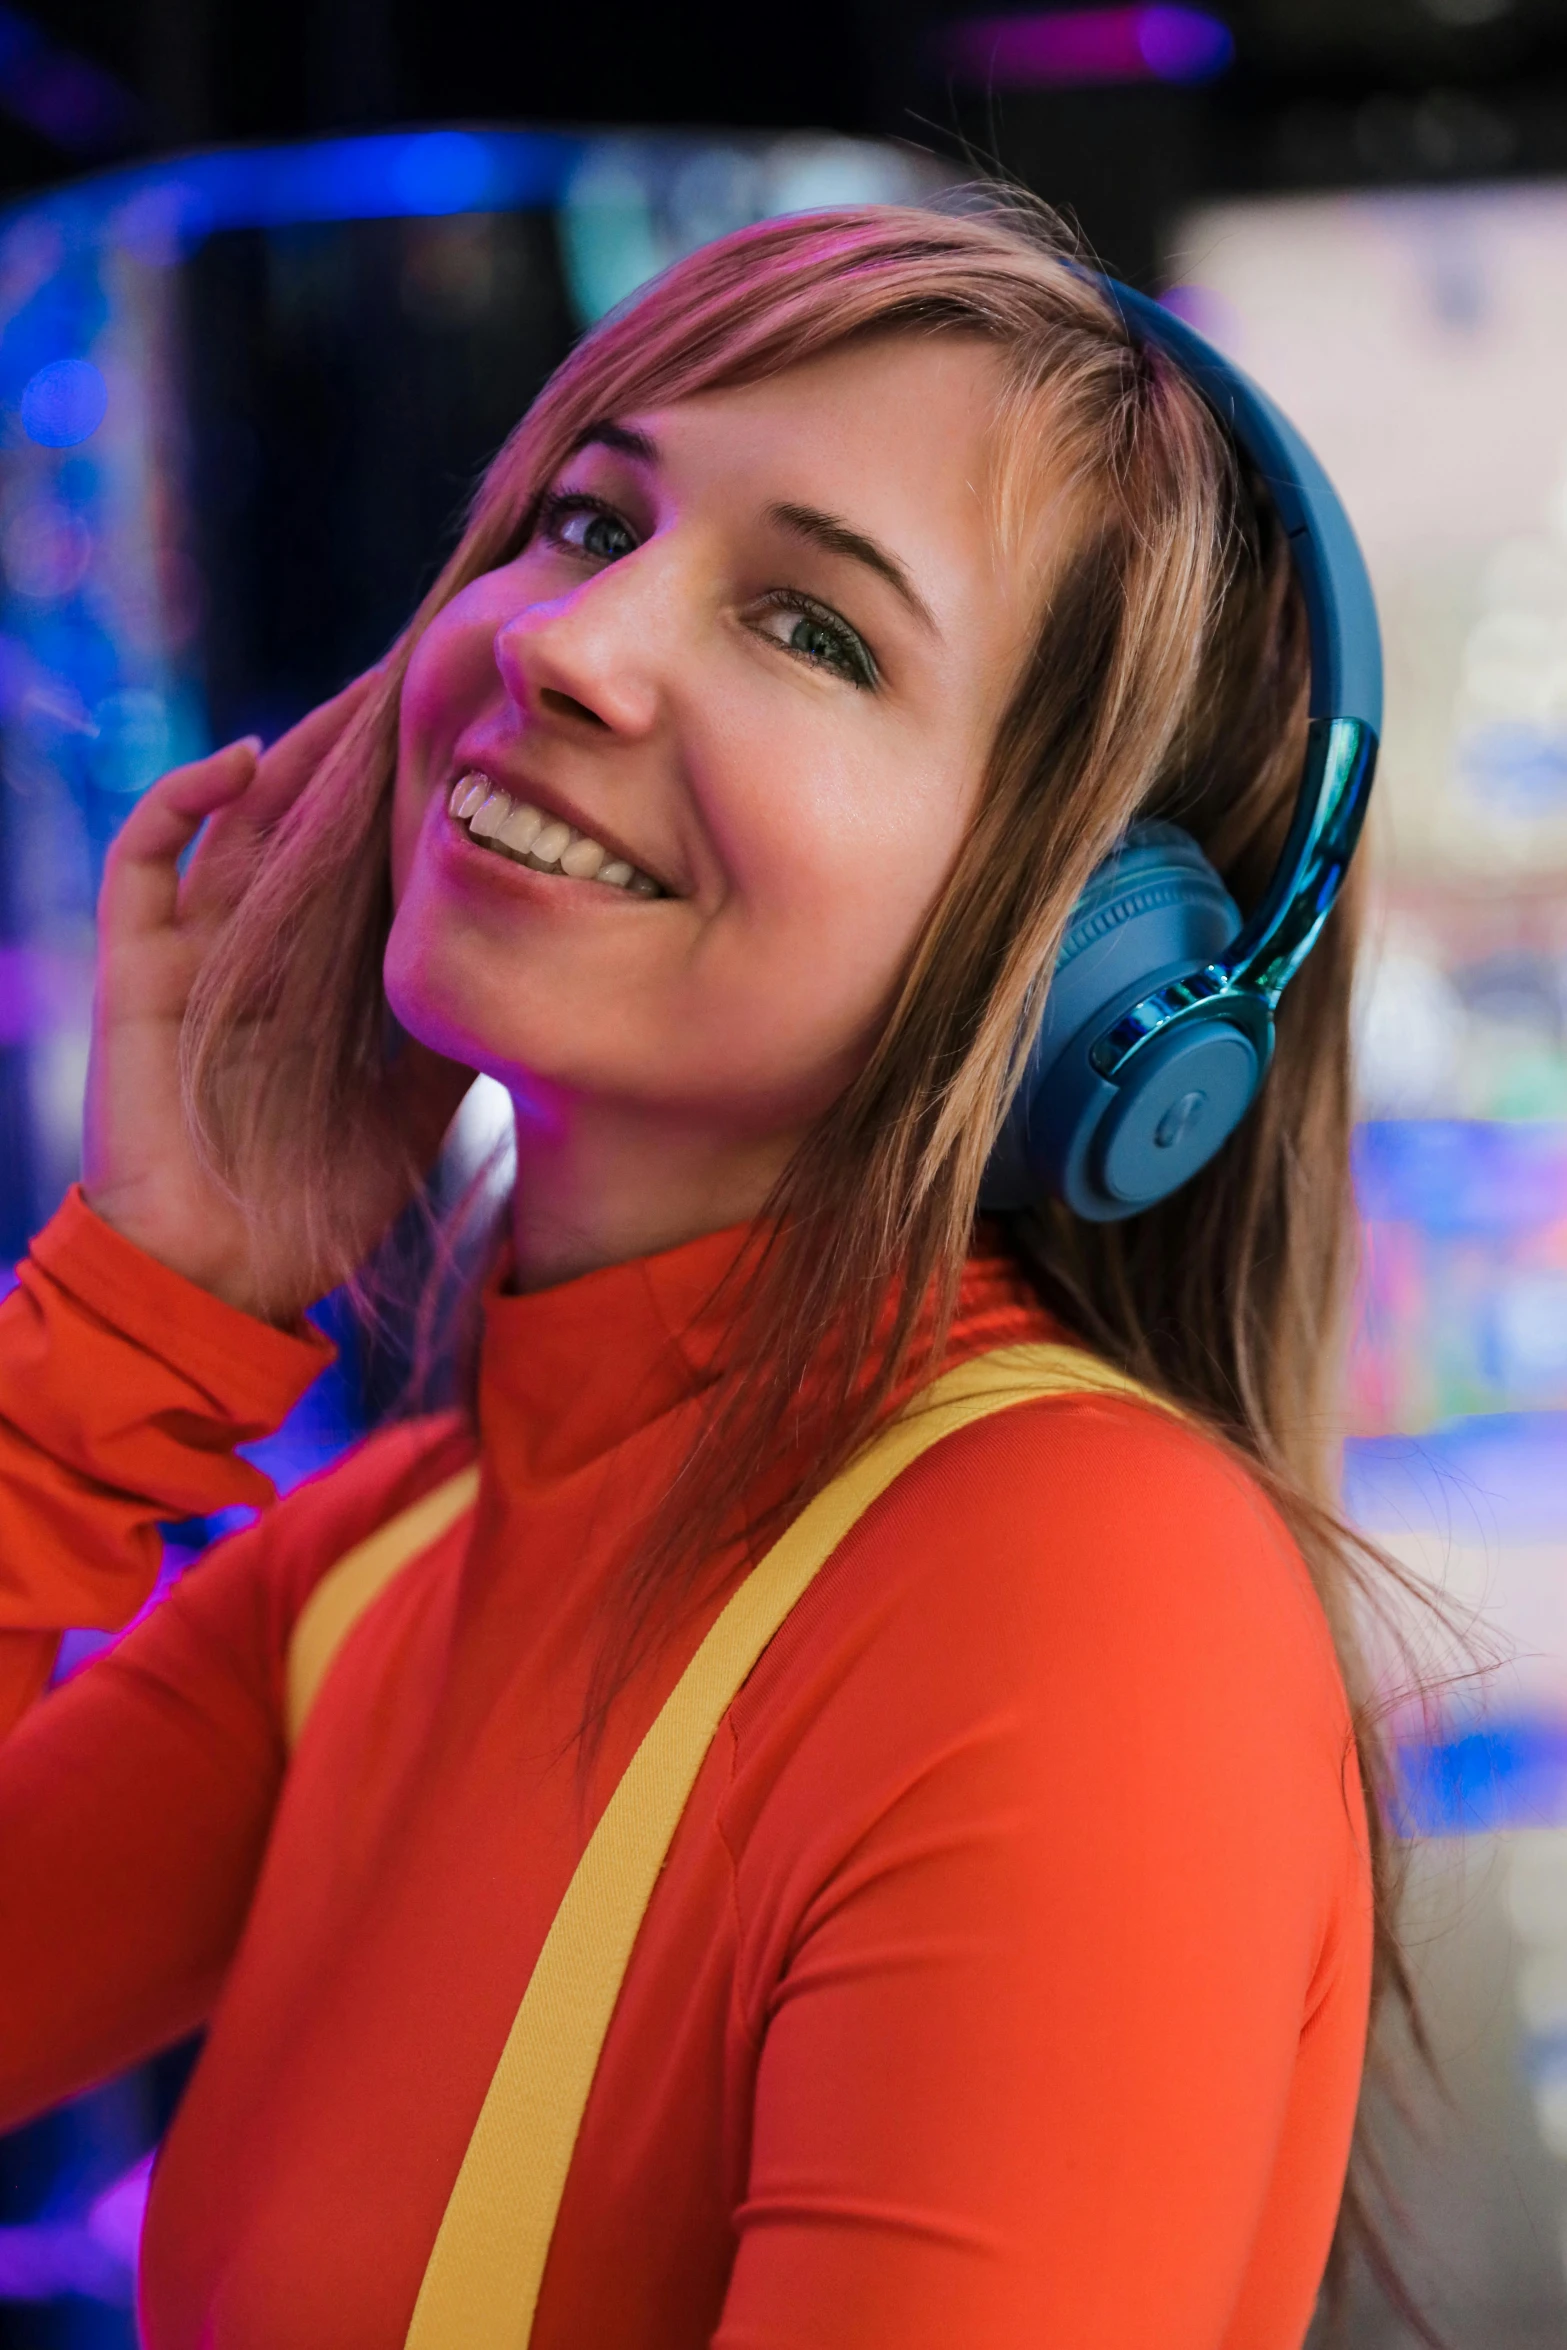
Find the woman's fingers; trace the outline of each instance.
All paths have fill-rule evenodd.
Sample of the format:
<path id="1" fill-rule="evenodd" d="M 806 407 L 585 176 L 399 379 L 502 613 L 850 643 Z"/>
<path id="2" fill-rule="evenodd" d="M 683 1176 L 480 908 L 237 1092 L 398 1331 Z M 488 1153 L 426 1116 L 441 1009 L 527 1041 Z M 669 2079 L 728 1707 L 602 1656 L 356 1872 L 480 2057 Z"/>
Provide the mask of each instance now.
<path id="1" fill-rule="evenodd" d="M 298 798 L 330 749 L 370 696 L 382 676 L 379 670 L 365 673 L 337 695 L 312 710 L 259 757 L 249 786 L 216 814 L 187 869 L 181 903 L 194 915 L 204 909 L 227 909 L 244 891 L 258 846 Z"/>
<path id="2" fill-rule="evenodd" d="M 266 755 L 251 737 L 161 778 L 133 809 L 109 855 L 100 902 L 98 969 L 83 1145 L 83 1180 L 91 1204 L 126 1236 L 170 1267 L 246 1309 L 292 1314 L 315 1290 L 307 1252 L 301 1245 L 282 1269 L 259 1266 L 251 1225 L 206 1166 L 190 1135 L 179 1067 L 180 1040 L 193 986 L 221 931 L 221 920 L 253 875 L 258 848 L 375 685 L 364 679 L 311 715 Z M 383 1173 L 373 1236 L 402 1203 L 397 1168 Z"/>
<path id="3" fill-rule="evenodd" d="M 259 737 L 247 737 L 161 778 L 136 803 L 108 853 L 99 904 L 100 934 L 120 940 L 170 927 L 176 919 L 179 899 L 179 860 L 208 817 L 236 801 L 254 777 L 261 749 Z"/>

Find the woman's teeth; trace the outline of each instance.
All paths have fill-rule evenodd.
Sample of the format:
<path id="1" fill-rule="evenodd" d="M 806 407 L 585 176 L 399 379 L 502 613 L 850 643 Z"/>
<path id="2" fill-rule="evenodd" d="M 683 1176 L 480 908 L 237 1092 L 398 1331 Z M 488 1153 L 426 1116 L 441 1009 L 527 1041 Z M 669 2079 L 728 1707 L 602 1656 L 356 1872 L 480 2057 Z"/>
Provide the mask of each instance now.
<path id="1" fill-rule="evenodd" d="M 517 803 L 479 774 L 466 774 L 452 788 L 449 811 L 482 845 L 540 872 L 556 872 L 572 878 L 594 880 L 643 898 L 666 895 L 660 884 L 592 839 L 559 819 L 551 819 L 527 803 Z"/>

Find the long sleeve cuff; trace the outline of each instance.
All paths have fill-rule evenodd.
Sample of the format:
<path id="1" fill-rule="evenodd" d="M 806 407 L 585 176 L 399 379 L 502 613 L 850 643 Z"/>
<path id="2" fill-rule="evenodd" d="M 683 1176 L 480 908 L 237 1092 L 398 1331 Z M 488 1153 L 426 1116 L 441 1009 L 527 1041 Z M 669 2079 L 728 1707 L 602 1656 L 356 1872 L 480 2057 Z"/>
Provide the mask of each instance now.
<path id="1" fill-rule="evenodd" d="M 203 1515 L 237 1504 L 265 1505 L 273 1496 L 270 1481 L 234 1449 L 273 1430 L 334 1355 L 329 1343 L 307 1323 L 298 1333 L 282 1332 L 227 1305 L 140 1251 L 98 1218 L 74 1188 L 18 1269 L 18 1288 L 0 1304 L 0 1630 L 120 1625 L 143 1603 L 158 1570 L 160 1520 Z"/>

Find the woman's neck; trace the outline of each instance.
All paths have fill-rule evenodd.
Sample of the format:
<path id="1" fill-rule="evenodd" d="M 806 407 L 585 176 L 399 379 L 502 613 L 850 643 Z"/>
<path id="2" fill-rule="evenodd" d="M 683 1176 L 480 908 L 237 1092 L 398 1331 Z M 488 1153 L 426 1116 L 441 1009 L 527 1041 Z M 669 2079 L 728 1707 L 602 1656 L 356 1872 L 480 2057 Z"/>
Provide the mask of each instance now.
<path id="1" fill-rule="evenodd" d="M 551 1287 L 589 1271 L 671 1248 L 700 1235 L 751 1220 L 760 1212 L 792 1153 L 795 1137 L 727 1135 L 641 1109 L 541 1099 L 532 1091 L 513 1095 L 517 1142 L 517 1171 L 512 1203 L 513 1278 L 524 1292 Z"/>

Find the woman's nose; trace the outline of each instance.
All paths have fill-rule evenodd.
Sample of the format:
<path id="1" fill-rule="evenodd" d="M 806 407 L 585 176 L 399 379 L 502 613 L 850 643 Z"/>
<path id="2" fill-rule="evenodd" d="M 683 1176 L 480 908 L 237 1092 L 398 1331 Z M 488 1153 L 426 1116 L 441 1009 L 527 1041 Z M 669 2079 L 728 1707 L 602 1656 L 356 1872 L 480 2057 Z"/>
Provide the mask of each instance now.
<path id="1" fill-rule="evenodd" d="M 603 572 L 562 598 L 526 607 L 503 622 L 495 636 L 495 662 L 507 694 L 527 716 L 579 730 L 640 738 L 656 725 L 660 698 L 644 598 Z"/>

